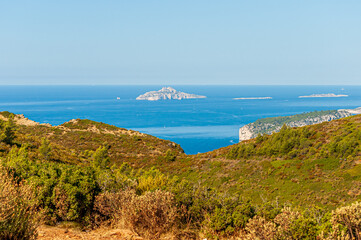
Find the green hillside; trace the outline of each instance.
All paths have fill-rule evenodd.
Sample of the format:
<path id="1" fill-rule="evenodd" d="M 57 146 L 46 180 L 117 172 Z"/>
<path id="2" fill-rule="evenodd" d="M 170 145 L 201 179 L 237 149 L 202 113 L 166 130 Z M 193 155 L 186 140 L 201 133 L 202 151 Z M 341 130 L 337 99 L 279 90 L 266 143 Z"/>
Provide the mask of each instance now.
<path id="1" fill-rule="evenodd" d="M 0 116 L 0 155 L 1 171 L 11 175 L 17 183 L 23 181 L 32 188 L 36 197 L 35 209 L 42 214 L 43 221 L 49 225 L 64 221 L 78 222 L 85 228 L 92 228 L 109 221 L 114 221 L 121 216 L 137 231 L 150 239 L 158 234 L 168 232 L 175 228 L 187 237 L 180 239 L 195 239 L 199 236 L 235 237 L 241 232 L 251 234 L 251 230 L 247 230 L 253 220 L 265 221 L 278 227 L 277 216 L 281 216 L 285 206 L 291 206 L 293 213 L 303 215 L 307 224 L 296 222 L 307 228 L 306 234 L 317 236 L 324 233 L 329 236 L 342 236 L 330 224 L 343 224 L 333 222 L 334 210 L 357 201 L 361 199 L 361 115 L 354 116 L 320 124 L 298 128 L 283 127 L 279 133 L 261 136 L 254 139 L 206 153 L 194 155 L 186 155 L 178 144 L 148 135 L 89 120 L 73 120 L 58 126 L 41 125 L 14 114 L 3 112 Z M 168 210 L 160 215 L 157 224 L 133 219 L 146 213 L 156 201 L 153 211 L 162 211 L 156 207 Z M 317 219 L 313 211 L 317 211 L 324 220 Z M 137 212 L 128 212 L 129 206 L 133 206 Z M 295 231 L 296 237 L 291 239 L 302 239 Z M 159 229 L 155 227 L 160 225 L 165 228 Z M 291 238 L 268 238 L 272 239 L 289 239 Z M 125 201 L 130 205 L 124 208 Z"/>

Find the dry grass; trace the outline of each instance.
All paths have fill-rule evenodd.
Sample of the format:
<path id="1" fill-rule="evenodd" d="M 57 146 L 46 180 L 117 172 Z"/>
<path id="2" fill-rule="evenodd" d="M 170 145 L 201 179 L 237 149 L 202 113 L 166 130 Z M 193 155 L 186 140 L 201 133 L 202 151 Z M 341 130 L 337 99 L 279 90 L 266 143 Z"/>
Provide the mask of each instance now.
<path id="1" fill-rule="evenodd" d="M 99 214 L 98 217 L 99 221 L 109 219 L 114 226 L 122 228 L 126 227 L 131 229 L 146 239 L 160 239 L 160 236 L 167 233 L 170 233 L 177 217 L 177 209 L 173 197 L 171 193 L 158 190 L 154 192 L 147 192 L 143 195 L 139 196 L 132 190 L 128 190 L 117 193 L 105 193 L 98 196 L 95 205 L 96 210 Z"/>
<path id="2" fill-rule="evenodd" d="M 339 208 L 332 212 L 332 216 L 331 220 L 334 231 L 335 236 L 342 236 L 342 239 L 350 239 L 361 240 L 361 203 L 357 202 L 351 205 Z"/>
<path id="3" fill-rule="evenodd" d="M 37 226 L 37 220 L 33 195 L 30 186 L 24 185 L 22 183 L 18 184 L 13 181 L 11 176 L 0 166 L 0 240 L 15 239 L 19 240 L 24 239 L 36 239 L 37 234 L 36 230 Z"/>

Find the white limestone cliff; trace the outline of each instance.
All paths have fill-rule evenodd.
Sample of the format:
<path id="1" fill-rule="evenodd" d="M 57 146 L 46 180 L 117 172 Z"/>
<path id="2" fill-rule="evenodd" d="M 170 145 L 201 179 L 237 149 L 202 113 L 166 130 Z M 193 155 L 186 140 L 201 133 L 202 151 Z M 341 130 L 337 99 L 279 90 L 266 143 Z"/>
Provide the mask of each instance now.
<path id="1" fill-rule="evenodd" d="M 186 93 L 178 91 L 171 87 L 164 87 L 158 91 L 151 91 L 137 97 L 136 100 L 147 100 L 149 101 L 166 100 L 176 99 L 175 100 L 189 99 L 206 98 L 206 96 L 204 96 L 193 94 Z"/>

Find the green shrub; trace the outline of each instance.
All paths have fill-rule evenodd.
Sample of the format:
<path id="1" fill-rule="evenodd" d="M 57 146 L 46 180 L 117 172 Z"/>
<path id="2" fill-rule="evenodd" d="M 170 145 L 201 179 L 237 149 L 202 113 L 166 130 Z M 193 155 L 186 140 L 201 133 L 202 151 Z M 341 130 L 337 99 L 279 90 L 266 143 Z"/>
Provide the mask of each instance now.
<path id="1" fill-rule="evenodd" d="M 15 126 L 12 120 L 10 118 L 7 122 L 0 124 L 0 142 L 3 142 L 10 145 L 14 143 L 13 142 L 15 138 Z"/>
<path id="2" fill-rule="evenodd" d="M 165 154 L 165 157 L 164 157 L 167 162 L 171 162 L 175 161 L 177 156 L 175 152 L 170 149 L 168 149 Z"/>
<path id="3" fill-rule="evenodd" d="M 11 170 L 14 175 L 24 180 L 33 186 L 34 190 L 39 206 L 44 209 L 45 219 L 48 223 L 54 223 L 62 220 L 84 222 L 85 217 L 89 216 L 93 207 L 95 196 L 99 193 L 100 189 L 96 179 L 95 171 L 91 167 L 77 166 L 51 162 L 36 162 L 28 160 L 28 154 L 26 146 L 19 148 L 13 147 L 9 153 L 3 164 Z"/>
<path id="4" fill-rule="evenodd" d="M 149 169 L 151 170 L 145 171 L 141 171 L 137 179 L 138 183 L 136 188 L 137 194 L 141 194 L 148 191 L 152 191 L 156 190 L 163 189 L 168 185 L 172 185 L 171 181 L 173 181 L 167 177 L 167 176 L 163 174 L 158 170 L 154 168 Z"/>
<path id="5" fill-rule="evenodd" d="M 247 222 L 251 218 L 255 215 L 255 209 L 251 206 L 249 202 L 244 203 L 233 199 L 227 199 L 221 206 L 217 206 L 213 212 L 208 215 L 208 219 L 206 220 L 206 224 L 213 234 L 220 235 L 232 235 L 237 231 L 245 227 Z"/>
<path id="6" fill-rule="evenodd" d="M 42 141 L 40 148 L 39 146 L 39 151 L 40 155 L 44 160 L 48 161 L 50 159 L 51 153 L 51 146 L 49 141 L 45 138 L 43 138 Z"/>

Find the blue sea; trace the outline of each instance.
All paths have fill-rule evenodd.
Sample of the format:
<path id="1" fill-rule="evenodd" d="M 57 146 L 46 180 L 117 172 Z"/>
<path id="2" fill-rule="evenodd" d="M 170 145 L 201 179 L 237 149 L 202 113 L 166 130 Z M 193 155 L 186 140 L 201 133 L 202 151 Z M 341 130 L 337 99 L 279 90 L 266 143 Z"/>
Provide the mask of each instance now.
<path id="1" fill-rule="evenodd" d="M 206 99 L 200 99 L 156 101 L 137 101 L 135 97 L 148 91 L 159 90 L 162 86 L 153 86 L 0 86 L 0 111 L 8 111 L 19 114 L 23 114 L 30 119 L 42 123 L 58 125 L 75 118 L 89 119 L 139 131 L 179 143 L 188 155 L 209 151 L 233 144 L 238 142 L 238 129 L 242 126 L 261 118 L 289 115 L 318 110 L 325 110 L 361 107 L 361 86 L 171 86 L 180 91 L 208 96 Z M 298 96 L 316 94 L 326 94 L 329 93 L 350 95 L 348 97 L 332 98 L 298 98 Z M 272 97 L 272 99 L 252 99 L 236 100 L 232 98 L 246 98 L 249 97 Z"/>

